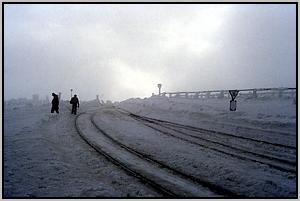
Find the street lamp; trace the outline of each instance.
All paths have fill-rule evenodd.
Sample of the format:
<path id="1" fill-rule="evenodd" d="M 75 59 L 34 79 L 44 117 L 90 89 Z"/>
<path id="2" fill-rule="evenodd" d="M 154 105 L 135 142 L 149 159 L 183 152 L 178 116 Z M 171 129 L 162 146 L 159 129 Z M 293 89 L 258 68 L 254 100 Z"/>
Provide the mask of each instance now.
<path id="1" fill-rule="evenodd" d="M 159 89 L 159 95 L 161 95 L 161 90 L 162 84 L 159 84 L 157 85 Z"/>

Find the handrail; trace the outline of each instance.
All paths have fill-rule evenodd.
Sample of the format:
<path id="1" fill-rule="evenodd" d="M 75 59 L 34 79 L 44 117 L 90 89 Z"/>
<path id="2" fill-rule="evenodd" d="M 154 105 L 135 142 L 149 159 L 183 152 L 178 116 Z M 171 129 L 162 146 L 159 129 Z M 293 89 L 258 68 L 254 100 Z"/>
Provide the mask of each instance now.
<path id="1" fill-rule="evenodd" d="M 184 95 L 183 96 L 187 97 L 192 96 L 196 98 L 199 98 L 199 96 L 203 97 L 204 94 L 207 97 L 213 96 L 217 95 L 215 93 L 219 94 L 218 97 L 224 97 L 225 94 L 228 95 L 230 90 L 226 89 L 228 90 L 210 90 L 200 91 L 176 92 L 163 92 L 158 96 L 164 96 L 169 95 L 169 97 L 172 97 L 172 95 L 176 95 L 176 97 Z M 275 91 L 277 92 L 279 97 L 283 97 L 282 96 L 284 93 L 284 91 L 292 90 L 293 91 L 292 93 L 297 90 L 297 88 L 287 87 L 280 87 L 276 88 L 260 88 L 240 89 L 234 89 L 237 90 L 239 92 L 247 92 L 245 91 L 251 92 L 247 94 L 252 94 L 252 96 L 256 98 L 258 94 L 262 94 L 256 92 L 269 91 Z M 244 93 L 240 93 L 240 95 L 245 95 Z"/>
<path id="2" fill-rule="evenodd" d="M 254 90 L 258 91 L 262 91 L 279 90 L 295 90 L 298 88 L 279 87 L 281 88 L 258 88 L 242 89 L 235 89 L 233 90 L 244 91 L 254 91 Z M 225 90 L 212 90 L 196 91 L 192 91 L 182 92 L 184 91 L 178 92 L 162 92 L 161 94 L 165 93 L 166 94 L 170 94 L 187 93 L 203 93 L 212 92 L 210 93 L 217 92 L 227 92 L 232 89 L 227 89 Z"/>

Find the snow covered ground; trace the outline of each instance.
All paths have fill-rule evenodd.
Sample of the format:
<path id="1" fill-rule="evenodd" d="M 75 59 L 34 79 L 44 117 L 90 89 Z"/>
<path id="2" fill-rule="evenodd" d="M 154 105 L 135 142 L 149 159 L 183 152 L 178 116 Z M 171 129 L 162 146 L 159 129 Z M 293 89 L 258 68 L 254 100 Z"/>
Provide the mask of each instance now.
<path id="1" fill-rule="evenodd" d="M 75 129 L 74 122 L 75 116 L 70 114 L 70 111 L 62 104 L 60 108 L 60 114 L 50 114 L 50 109 L 49 104 L 37 107 L 22 107 L 14 106 L 9 108 L 5 108 L 4 115 L 4 187 L 3 197 L 94 197 L 98 196 L 105 197 L 128 197 L 148 196 L 146 197 L 161 196 L 137 179 L 129 175 L 124 171 L 111 163 L 103 156 L 99 154 L 84 141 L 80 137 Z M 80 111 L 84 110 L 84 106 L 81 107 Z"/>
<path id="2" fill-rule="evenodd" d="M 201 181 L 203 185 L 212 189 L 221 189 L 210 194 L 201 189 L 202 195 L 197 192 L 196 197 L 216 197 L 228 194 L 245 197 L 296 197 L 296 182 L 295 165 L 285 164 L 281 162 L 268 162 L 272 166 L 251 160 L 257 157 L 247 153 L 248 160 L 237 158 L 234 150 L 228 146 L 254 151 L 261 150 L 263 154 L 284 158 L 294 164 L 296 160 L 296 151 L 289 147 L 296 147 L 296 106 L 292 99 L 237 99 L 237 111 L 229 112 L 229 99 L 198 99 L 170 98 L 154 96 L 146 99 L 130 99 L 113 105 L 101 105 L 96 101 L 82 103 L 79 112 L 94 113 L 94 122 L 109 135 L 123 144 L 142 153 L 151 158 Z M 111 162 L 88 145 L 79 135 L 75 127 L 75 116 L 70 114 L 68 102 L 61 102 L 60 109 L 60 114 L 50 114 L 50 105 L 31 106 L 5 105 L 4 110 L 4 197 L 152 197 L 163 197 L 161 193 Z M 161 131 L 173 135 L 181 134 L 161 125 L 140 121 L 129 115 L 126 111 L 142 116 L 163 120 L 204 129 L 202 134 L 183 128 L 178 130 L 210 140 L 217 141 L 219 145 L 211 145 L 211 142 L 183 136 L 184 140 L 165 134 Z M 270 145 L 258 144 L 241 139 L 233 140 L 228 137 L 219 137 L 212 133 L 206 133 L 205 129 L 273 143 Z M 89 130 L 93 127 L 83 119 L 80 126 Z M 279 168 L 288 166 L 291 171 L 283 171 Z M 276 143 L 284 145 L 288 148 L 276 147 Z M 219 144 L 224 142 L 228 147 Z M 155 129 L 150 128 L 155 125 Z"/>
<path id="3" fill-rule="evenodd" d="M 168 120 L 174 120 L 177 122 L 193 125 L 204 126 L 209 128 L 209 122 L 211 122 L 214 129 L 216 128 L 216 123 L 222 127 L 226 124 L 227 125 L 232 124 L 236 126 L 241 125 L 251 127 L 285 131 L 295 133 L 296 125 L 296 104 L 294 104 L 293 99 L 288 98 L 284 99 L 266 99 L 262 98 L 252 99 L 243 99 L 237 98 L 237 111 L 229 111 L 229 101 L 231 100 L 226 98 L 222 99 L 195 99 L 175 98 L 171 98 L 156 96 L 152 97 L 147 99 L 129 99 L 121 103 L 120 106 L 133 112 L 141 115 Z"/>

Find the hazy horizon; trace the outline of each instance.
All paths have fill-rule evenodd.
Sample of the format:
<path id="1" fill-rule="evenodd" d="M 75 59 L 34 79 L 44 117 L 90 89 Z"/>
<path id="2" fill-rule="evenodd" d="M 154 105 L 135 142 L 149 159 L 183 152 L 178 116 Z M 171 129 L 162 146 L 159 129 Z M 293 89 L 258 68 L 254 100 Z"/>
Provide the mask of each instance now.
<path id="1" fill-rule="evenodd" d="M 31 98 L 33 94 L 39 94 L 41 100 L 48 95 L 51 99 L 51 92 L 62 92 L 62 99 L 69 99 L 71 87 L 81 100 L 93 100 L 98 93 L 100 98 L 106 100 L 119 101 L 134 97 L 148 97 L 158 92 L 157 84 L 162 83 L 162 90 L 167 92 L 274 87 L 296 87 L 296 4 L 97 4 L 93 5 L 87 4 L 4 4 L 4 99 L 19 98 Z"/>

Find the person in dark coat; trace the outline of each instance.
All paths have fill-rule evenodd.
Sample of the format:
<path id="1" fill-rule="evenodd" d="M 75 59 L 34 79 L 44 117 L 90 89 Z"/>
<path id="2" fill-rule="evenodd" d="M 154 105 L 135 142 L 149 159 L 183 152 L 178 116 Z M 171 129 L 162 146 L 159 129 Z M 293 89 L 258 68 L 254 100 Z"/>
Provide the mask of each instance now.
<path id="1" fill-rule="evenodd" d="M 71 98 L 70 103 L 71 105 L 72 103 L 72 110 L 71 114 L 75 114 L 76 116 L 77 109 L 77 105 L 79 109 L 79 99 L 78 99 L 76 94 L 75 93 L 74 97 Z"/>
<path id="2" fill-rule="evenodd" d="M 53 98 L 52 103 L 51 113 L 54 113 L 54 111 L 57 113 L 59 113 L 59 99 L 57 94 L 53 93 L 52 94 Z"/>

